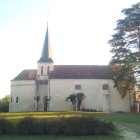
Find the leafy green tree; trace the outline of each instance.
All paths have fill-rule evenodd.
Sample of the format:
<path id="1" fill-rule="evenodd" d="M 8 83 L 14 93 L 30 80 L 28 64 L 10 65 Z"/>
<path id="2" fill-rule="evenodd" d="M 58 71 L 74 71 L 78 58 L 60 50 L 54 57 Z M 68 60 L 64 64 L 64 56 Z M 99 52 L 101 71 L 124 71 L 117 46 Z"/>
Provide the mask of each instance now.
<path id="1" fill-rule="evenodd" d="M 109 43 L 111 46 L 111 51 L 113 54 L 112 59 L 110 63 L 111 68 L 113 72 L 114 87 L 116 87 L 123 98 L 128 94 L 131 93 L 135 93 L 139 91 L 140 89 L 140 2 L 134 5 L 130 8 L 123 9 L 122 12 L 125 16 L 124 19 L 118 20 L 117 22 L 117 26 L 115 30 L 116 32 L 112 37 L 112 38 L 109 42 Z"/>
<path id="2" fill-rule="evenodd" d="M 71 101 L 71 102 L 73 106 L 73 109 L 75 112 L 76 108 L 76 94 L 70 94 L 66 99 L 66 101 Z"/>
<path id="3" fill-rule="evenodd" d="M 8 95 L 7 94 L 4 98 L 0 99 L 0 112 L 8 112 L 9 110 L 9 102 L 10 96 Z"/>
<path id="4" fill-rule="evenodd" d="M 80 108 L 81 104 L 85 97 L 84 93 L 80 93 L 74 94 L 75 93 L 71 94 L 66 98 L 66 101 L 71 101 L 71 102 L 73 106 L 73 110 L 75 111 L 76 110 L 80 111 Z M 77 106 L 77 110 L 76 108 Z"/>

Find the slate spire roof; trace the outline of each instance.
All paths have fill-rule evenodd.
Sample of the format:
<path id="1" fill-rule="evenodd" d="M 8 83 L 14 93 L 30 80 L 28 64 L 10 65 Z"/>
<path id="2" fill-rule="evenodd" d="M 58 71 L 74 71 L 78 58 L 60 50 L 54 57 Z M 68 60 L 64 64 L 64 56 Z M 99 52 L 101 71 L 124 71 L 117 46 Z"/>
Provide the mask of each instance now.
<path id="1" fill-rule="evenodd" d="M 43 47 L 41 56 L 38 62 L 46 62 L 53 63 L 52 57 L 51 56 L 51 52 L 50 41 L 48 27 L 48 21 L 47 23 L 47 28 L 45 38 Z"/>

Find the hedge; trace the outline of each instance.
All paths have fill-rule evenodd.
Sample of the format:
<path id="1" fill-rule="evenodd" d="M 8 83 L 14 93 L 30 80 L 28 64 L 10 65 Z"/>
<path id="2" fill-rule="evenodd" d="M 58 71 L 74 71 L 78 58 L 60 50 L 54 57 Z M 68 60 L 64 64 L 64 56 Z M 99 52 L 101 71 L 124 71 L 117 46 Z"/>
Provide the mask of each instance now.
<path id="1" fill-rule="evenodd" d="M 0 134 L 10 134 L 14 132 L 14 134 L 29 135 L 38 135 L 42 134 L 49 135 L 62 135 L 77 136 L 96 135 L 108 135 L 112 134 L 115 130 L 115 126 L 110 122 L 108 122 L 102 121 L 93 117 L 88 117 L 89 116 L 85 117 L 67 117 L 69 118 L 63 117 L 53 120 L 43 119 L 39 119 L 31 117 L 26 117 L 18 122 L 15 127 L 13 123 L 6 119 L 0 119 Z"/>

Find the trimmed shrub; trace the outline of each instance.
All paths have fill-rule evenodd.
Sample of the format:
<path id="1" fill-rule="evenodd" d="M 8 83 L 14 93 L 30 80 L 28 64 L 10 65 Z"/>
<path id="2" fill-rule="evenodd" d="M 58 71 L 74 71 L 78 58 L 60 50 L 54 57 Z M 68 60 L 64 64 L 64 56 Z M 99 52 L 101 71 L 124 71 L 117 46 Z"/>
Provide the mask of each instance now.
<path id="1" fill-rule="evenodd" d="M 102 126 L 102 123 L 104 123 L 99 120 L 92 117 L 70 117 L 72 118 L 67 118 L 63 121 L 65 121 L 65 124 L 64 135 L 100 135 Z"/>
<path id="2" fill-rule="evenodd" d="M 97 112 L 96 108 L 95 110 L 94 108 L 93 112 Z"/>
<path id="3" fill-rule="evenodd" d="M 59 135 L 71 135 L 76 136 L 93 135 L 108 135 L 113 133 L 115 129 L 114 125 L 112 123 L 108 123 L 92 117 L 73 117 L 67 118 L 63 117 L 56 120 L 51 121 L 45 120 L 42 121 L 42 127 L 44 134 Z"/>
<path id="4" fill-rule="evenodd" d="M 17 125 L 17 132 L 18 134 L 27 135 L 33 135 L 42 134 L 43 132 L 42 133 L 43 129 L 42 130 L 41 125 L 39 119 L 38 119 L 31 117 L 26 117 L 20 121 Z"/>
<path id="5" fill-rule="evenodd" d="M 91 107 L 90 111 L 93 112 L 93 109 Z"/>
<path id="6" fill-rule="evenodd" d="M 86 111 L 86 109 L 84 108 L 82 108 L 81 111 Z"/>
<path id="7" fill-rule="evenodd" d="M 48 134 L 49 129 L 50 125 L 50 121 L 47 119 L 41 119 L 40 122 L 40 127 L 42 131 L 41 130 L 42 134 Z"/>
<path id="8" fill-rule="evenodd" d="M 48 133 L 54 135 L 63 135 L 64 133 L 64 121 L 63 121 L 60 119 L 51 121 L 50 122 L 48 126 Z"/>
<path id="9" fill-rule="evenodd" d="M 12 134 L 14 131 L 14 127 L 13 123 L 8 120 L 4 118 L 0 118 L 0 135 L 3 134 Z"/>
<path id="10" fill-rule="evenodd" d="M 27 117 L 18 122 L 17 126 L 17 130 L 18 134 L 29 135 L 43 134 L 52 135 L 69 135 L 77 136 L 96 135 L 107 135 L 112 134 L 115 130 L 114 124 L 103 121 L 102 121 L 93 117 L 73 117 L 65 118 L 67 117 L 62 117 L 58 119 L 52 120 L 42 119 L 38 119 L 30 117 Z"/>
<path id="11" fill-rule="evenodd" d="M 85 130 L 86 123 L 85 125 L 84 122 L 81 121 L 81 118 L 75 117 L 71 118 L 73 117 L 69 118 L 67 118 L 64 120 L 65 124 L 64 122 L 65 126 L 64 135 L 85 135 L 87 132 L 87 130 Z"/>
<path id="12" fill-rule="evenodd" d="M 110 122 L 109 123 L 105 122 L 104 123 L 101 129 L 101 135 L 108 135 L 112 134 L 115 130 L 115 126 Z"/>

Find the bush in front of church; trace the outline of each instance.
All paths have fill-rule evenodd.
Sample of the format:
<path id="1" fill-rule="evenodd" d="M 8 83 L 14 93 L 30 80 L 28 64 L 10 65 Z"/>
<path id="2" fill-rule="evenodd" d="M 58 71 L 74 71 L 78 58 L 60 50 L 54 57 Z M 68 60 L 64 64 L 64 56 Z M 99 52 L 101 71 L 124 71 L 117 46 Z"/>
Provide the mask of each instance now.
<path id="1" fill-rule="evenodd" d="M 64 134 L 67 135 L 81 136 L 82 135 L 95 135 L 99 134 L 99 129 L 97 128 L 100 128 L 100 122 L 96 119 L 94 119 L 90 117 L 70 117 L 72 118 L 67 118 L 63 121 L 65 121 L 65 125 Z"/>
<path id="2" fill-rule="evenodd" d="M 0 118 L 0 135 L 7 134 L 12 134 L 14 131 L 14 124 L 8 120 L 4 118 Z"/>
<path id="3" fill-rule="evenodd" d="M 88 117 L 89 116 L 85 117 L 67 117 L 69 118 L 64 117 L 60 117 L 59 119 L 47 121 L 49 120 L 45 119 L 44 119 L 42 124 L 44 124 L 45 125 L 41 127 L 43 130 L 44 134 L 55 135 L 63 135 L 76 136 L 80 136 L 97 135 L 108 135 L 112 134 L 115 130 L 115 126 L 110 122 L 108 122 L 102 121 L 93 117 Z"/>
<path id="4" fill-rule="evenodd" d="M 18 134 L 27 135 L 36 135 L 44 133 L 41 131 L 43 131 L 41 127 L 40 120 L 39 119 L 28 116 L 18 122 L 16 127 L 17 131 Z"/>
<path id="5" fill-rule="evenodd" d="M 23 119 L 17 123 L 16 131 L 18 134 L 27 135 L 37 135 L 41 134 L 50 135 L 62 135 L 75 136 L 79 136 L 98 135 L 108 135 L 112 134 L 115 130 L 115 126 L 110 122 L 108 122 L 102 121 L 93 117 L 84 116 L 82 117 L 62 117 L 55 119 L 47 120 L 49 119 L 40 119 L 29 117 L 27 117 Z"/>
<path id="6" fill-rule="evenodd" d="M 57 135 L 62 135 L 63 133 L 63 121 L 62 121 L 59 119 L 55 120 L 57 119 L 50 120 L 46 119 L 40 119 L 40 127 L 42 130 L 42 134 Z"/>
<path id="7" fill-rule="evenodd" d="M 55 135 L 64 135 L 64 121 L 63 120 L 59 118 L 60 119 L 51 120 L 49 121 L 48 122 L 46 118 L 44 121 L 47 121 L 45 126 L 44 129 L 45 127 L 44 131 L 45 129 L 44 133 L 45 132 L 44 134 Z"/>
<path id="8" fill-rule="evenodd" d="M 103 121 L 100 120 L 93 117 L 72 117 L 68 118 L 64 118 L 64 124 L 63 122 L 64 126 L 64 135 L 73 135 L 80 136 L 84 135 L 82 136 L 89 135 L 108 135 L 112 134 L 115 130 L 115 126 L 111 123 L 110 123 Z"/>

